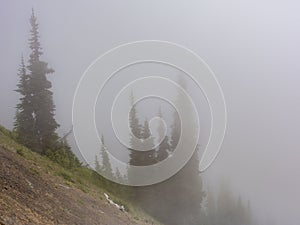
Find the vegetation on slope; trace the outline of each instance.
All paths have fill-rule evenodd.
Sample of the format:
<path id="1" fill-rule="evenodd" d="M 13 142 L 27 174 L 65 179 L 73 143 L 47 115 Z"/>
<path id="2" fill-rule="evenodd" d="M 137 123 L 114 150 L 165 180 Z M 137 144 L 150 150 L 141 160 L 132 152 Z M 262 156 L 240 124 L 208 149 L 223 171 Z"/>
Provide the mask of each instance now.
<path id="1" fill-rule="evenodd" d="M 19 158 L 22 158 L 26 165 L 30 165 L 28 169 L 32 177 L 37 176 L 37 180 L 50 179 L 59 179 L 59 181 L 54 182 L 54 188 L 63 188 L 67 190 L 77 190 L 77 192 L 87 196 L 100 202 L 98 205 L 106 201 L 104 196 L 104 192 L 108 193 L 113 200 L 115 202 L 125 206 L 126 212 L 119 212 L 120 214 L 124 214 L 125 217 L 129 217 L 128 222 L 134 224 L 159 224 L 129 201 L 130 192 L 128 188 L 109 181 L 105 179 L 92 170 L 84 166 L 79 166 L 70 168 L 64 167 L 56 162 L 52 161 L 47 155 L 41 155 L 23 146 L 16 141 L 16 135 L 12 132 L 0 126 L 0 148 L 4 149 L 12 154 L 17 153 Z M 78 196 L 74 196 L 74 203 L 76 199 L 81 202 L 83 210 L 85 207 L 90 208 L 82 199 L 78 200 Z M 49 184 L 45 184 L 45 187 L 41 187 L 41 191 L 49 188 Z M 0 183 L 1 191 L 5 185 Z M 5 176 L 4 169 L 1 173 L 1 176 Z M 36 203 L 40 199 L 33 199 Z M 0 157 L 0 161 L 5 160 L 4 158 Z M 63 214 L 68 213 L 66 208 L 66 212 L 60 212 Z M 115 214 L 111 214 L 111 216 L 118 216 Z M 22 182 L 20 180 L 20 184 L 15 184 L 19 186 Z M 12 191 L 16 187 L 11 187 Z M 62 194 L 62 198 L 67 194 Z M 25 171 L 16 171 L 22 173 Z M 96 203 L 94 207 L 98 207 Z M 29 187 L 30 182 L 28 182 Z M 117 209 L 112 209 L 117 211 Z"/>

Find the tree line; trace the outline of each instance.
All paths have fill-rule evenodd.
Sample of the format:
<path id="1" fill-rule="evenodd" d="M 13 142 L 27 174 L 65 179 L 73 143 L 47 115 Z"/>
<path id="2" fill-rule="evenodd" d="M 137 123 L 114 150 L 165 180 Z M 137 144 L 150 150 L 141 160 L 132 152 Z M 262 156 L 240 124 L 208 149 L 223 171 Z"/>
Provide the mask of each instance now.
<path id="1" fill-rule="evenodd" d="M 103 183 L 108 187 L 120 192 L 155 218 L 167 225 L 198 225 L 200 222 L 207 225 L 252 225 L 249 207 L 245 207 L 240 198 L 235 202 L 226 191 L 221 192 L 217 202 L 209 192 L 205 193 L 199 171 L 199 151 L 198 146 L 191 158 L 182 169 L 169 179 L 160 183 L 143 187 L 124 187 L 107 180 Z M 38 153 L 46 156 L 65 167 L 72 168 L 81 166 L 80 162 L 71 149 L 65 138 L 60 138 L 56 131 L 59 125 L 55 119 L 55 106 L 51 89 L 52 85 L 47 76 L 55 72 L 42 59 L 43 54 L 40 42 L 39 26 L 33 10 L 29 21 L 31 28 L 29 42 L 30 55 L 27 62 L 22 55 L 18 72 L 19 80 L 16 91 L 21 96 L 17 105 L 14 126 L 17 140 L 25 146 Z M 141 121 L 136 107 L 133 93 L 130 97 L 132 103 L 129 118 L 129 124 L 132 132 L 130 140 L 129 161 L 130 165 L 143 166 L 152 165 L 169 157 L 175 149 L 180 137 L 189 142 L 195 132 L 191 130 L 185 134 L 181 134 L 181 122 L 175 111 L 172 117 L 173 121 L 170 134 L 163 137 L 163 141 L 155 148 L 155 139 L 150 139 L 147 143 L 154 148 L 147 147 L 148 151 L 143 152 L 135 150 L 138 144 L 132 136 L 144 140 L 151 136 L 148 119 Z M 131 173 L 129 168 L 125 176 L 117 168 L 114 172 L 110 162 L 103 136 L 102 135 L 99 154 L 95 156 L 95 170 L 102 174 L 106 174 L 114 176 L 118 179 L 131 179 Z M 186 110 L 185 115 L 189 114 L 191 106 L 178 96 L 177 103 Z M 184 79 L 180 76 L 179 81 L 181 87 L 188 91 L 187 85 Z M 163 128 L 161 125 L 157 132 L 160 137 L 164 136 Z M 157 116 L 163 119 L 165 115 L 158 109 Z M 194 122 L 191 118 L 190 123 L 190 128 Z M 187 149 L 178 149 L 183 152 Z"/>
<path id="2" fill-rule="evenodd" d="M 127 193 L 130 200 L 146 211 L 149 214 L 164 224 L 177 225 L 190 224 L 188 225 L 199 224 L 201 213 L 201 203 L 205 195 L 203 189 L 202 180 L 199 174 L 199 153 L 197 148 L 189 161 L 179 172 L 167 180 L 160 183 L 142 187 L 128 187 Z M 172 116 L 173 120 L 169 134 L 165 136 L 164 129 L 161 123 L 157 129 L 157 134 L 161 137 L 162 141 L 155 149 L 156 144 L 154 139 L 151 135 L 148 119 L 140 120 L 141 116 L 144 112 L 138 111 L 134 102 L 134 95 L 129 96 L 131 104 L 131 109 L 129 115 L 129 125 L 131 129 L 130 137 L 129 160 L 129 165 L 142 166 L 153 165 L 164 160 L 174 152 L 180 138 L 188 142 L 194 133 L 193 130 L 185 134 L 181 134 L 181 121 L 175 110 Z M 134 179 L 134 175 L 129 168 L 123 177 L 117 169 L 114 174 L 106 151 L 107 150 L 102 136 L 102 143 L 100 152 L 95 157 L 95 169 L 101 174 L 105 174 L 109 176 L 113 176 L 117 179 Z M 177 103 L 181 108 L 186 110 L 186 115 L 190 114 L 191 106 L 180 98 L 179 94 L 177 98 Z M 183 77 L 179 77 L 179 84 L 187 90 L 186 83 Z M 164 116 L 159 107 L 157 116 L 164 120 Z M 134 150 L 145 147 L 145 144 L 148 151 L 142 151 Z M 192 127 L 193 120 L 191 118 L 189 127 Z M 136 141 L 136 138 L 143 140 L 143 143 Z M 186 149 L 178 149 L 181 151 L 186 151 Z"/>

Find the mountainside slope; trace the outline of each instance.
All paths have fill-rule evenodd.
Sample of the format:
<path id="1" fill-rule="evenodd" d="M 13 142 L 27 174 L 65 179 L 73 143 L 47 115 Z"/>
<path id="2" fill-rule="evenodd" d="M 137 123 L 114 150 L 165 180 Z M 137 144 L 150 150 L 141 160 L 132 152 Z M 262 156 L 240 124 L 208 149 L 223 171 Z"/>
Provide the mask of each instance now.
<path id="1" fill-rule="evenodd" d="M 74 181 L 69 177 L 68 173 L 58 170 L 59 166 L 54 163 L 49 161 L 44 157 L 17 146 L 18 144 L 9 139 L 0 131 L 0 224 L 80 224 L 84 225 L 93 224 L 113 225 L 132 224 L 156 224 L 152 219 L 142 216 L 132 215 L 130 211 L 126 212 L 121 211 L 106 201 L 102 191 L 90 185 Z M 28 155 L 39 160 L 28 159 Z M 58 171 L 62 176 L 56 175 Z M 2 140 L 6 138 L 6 142 Z M 7 143 L 8 139 L 11 143 Z"/>

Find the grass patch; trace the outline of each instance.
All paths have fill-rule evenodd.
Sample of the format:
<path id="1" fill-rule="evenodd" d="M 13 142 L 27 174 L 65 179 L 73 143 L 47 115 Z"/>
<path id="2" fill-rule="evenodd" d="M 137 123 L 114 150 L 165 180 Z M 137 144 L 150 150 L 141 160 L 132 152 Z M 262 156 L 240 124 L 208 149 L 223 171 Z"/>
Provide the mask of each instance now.
<path id="1" fill-rule="evenodd" d="M 75 183 L 73 179 L 72 178 L 71 174 L 65 171 L 60 171 L 56 174 L 61 177 L 67 181 L 73 183 Z"/>
<path id="2" fill-rule="evenodd" d="M 16 150 L 17 154 L 18 154 L 23 157 L 24 157 L 24 152 L 22 148 L 19 148 Z"/>

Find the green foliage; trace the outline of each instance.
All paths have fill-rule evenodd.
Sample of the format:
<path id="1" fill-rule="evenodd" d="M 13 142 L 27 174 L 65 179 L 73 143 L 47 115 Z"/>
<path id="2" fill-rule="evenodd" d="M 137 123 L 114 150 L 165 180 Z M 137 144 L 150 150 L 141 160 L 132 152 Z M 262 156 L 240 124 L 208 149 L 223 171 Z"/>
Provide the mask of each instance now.
<path id="1" fill-rule="evenodd" d="M 70 173 L 66 171 L 61 171 L 58 173 L 56 174 L 60 176 L 63 178 L 67 181 L 73 183 L 74 183 L 74 180 L 72 178 Z"/>
<path id="2" fill-rule="evenodd" d="M 168 151 L 171 151 L 171 146 L 169 142 L 169 137 L 167 136 L 164 137 L 164 135 L 165 135 L 163 131 L 164 128 L 161 124 L 158 128 L 158 133 L 161 138 L 165 137 L 158 147 L 157 152 L 157 161 L 162 161 L 168 157 Z M 161 111 L 159 108 L 159 112 L 158 115 L 162 120 L 163 118 L 163 116 Z"/>
<path id="3" fill-rule="evenodd" d="M 55 106 L 53 102 L 53 94 L 51 91 L 51 82 L 47 79 L 47 75 L 54 72 L 54 69 L 48 68 L 47 63 L 40 60 L 40 56 L 42 55 L 41 46 L 39 40 L 39 35 L 37 19 L 33 11 L 30 19 L 31 31 L 30 29 L 31 36 L 29 40 L 29 47 L 31 51 L 27 67 L 28 71 L 27 72 L 23 57 L 22 58 L 18 74 L 19 76 L 19 82 L 16 91 L 21 95 L 20 100 L 16 107 L 16 113 L 14 127 L 17 141 L 34 151 L 45 155 L 54 161 L 66 168 L 71 168 L 78 167 L 81 165 L 79 161 L 72 151 L 70 147 L 65 140 L 60 140 L 56 132 L 58 125 L 54 118 Z M 19 155 L 24 154 L 19 151 L 18 150 Z"/>
<path id="4" fill-rule="evenodd" d="M 191 225 L 198 225 L 200 220 L 201 206 L 202 201 L 205 194 L 203 190 L 201 177 L 199 175 L 199 164 L 198 147 L 188 163 L 176 174 L 167 180 L 154 185 L 143 187 L 132 187 L 134 201 L 142 207 L 145 211 L 165 224 L 176 225 L 188 224 Z M 137 144 L 132 137 L 131 140 L 130 164 L 140 166 L 150 165 L 165 159 L 174 151 L 180 138 L 189 143 L 193 138 L 195 131 L 191 130 L 181 135 L 181 121 L 175 112 L 173 118 L 173 124 L 170 137 L 166 136 L 157 148 L 153 152 L 149 151 L 145 152 L 131 150 L 136 148 Z M 137 111 L 133 103 L 129 117 L 129 121 L 132 132 L 137 138 L 146 139 L 149 127 L 147 122 L 141 127 L 137 115 Z M 194 119 L 191 113 L 191 106 L 178 95 L 177 102 L 183 110 L 183 115 L 189 119 L 190 124 L 185 124 L 189 127 L 194 127 Z M 158 133 L 162 138 L 164 135 L 164 129 L 161 125 L 158 129 Z M 129 168 L 128 173 L 129 180 L 134 178 Z M 185 81 L 181 79 L 180 83 L 182 87 L 186 87 Z M 158 117 L 163 118 L 163 114 L 159 111 Z M 133 102 L 133 95 L 131 95 L 131 102 Z M 185 151 L 185 149 L 178 149 L 181 151 Z M 148 156 L 154 155 L 153 158 Z"/>
<path id="5" fill-rule="evenodd" d="M 57 134 L 55 132 L 59 125 L 57 123 L 54 118 L 55 107 L 53 101 L 53 94 L 50 89 L 52 85 L 50 81 L 46 79 L 47 74 L 55 72 L 52 68 L 48 68 L 47 63 L 40 60 L 40 56 L 42 55 L 39 39 L 39 35 L 37 19 L 34 14 L 33 11 L 30 19 L 31 31 L 30 29 L 31 36 L 29 40 L 29 47 L 31 51 L 27 66 L 28 74 L 22 57 L 19 73 L 20 79 L 16 90 L 21 96 L 20 101 L 15 108 L 17 108 L 14 126 L 17 133 L 18 141 L 35 151 L 44 154 L 47 149 L 53 149 L 54 145 L 58 138 Z"/>
<path id="6" fill-rule="evenodd" d="M 24 156 L 24 152 L 22 148 L 17 148 L 16 152 L 18 152 L 16 153 L 22 156 Z"/>
<path id="7" fill-rule="evenodd" d="M 45 155 L 55 162 L 66 168 L 70 168 L 68 169 L 79 167 L 81 166 L 81 163 L 72 151 L 69 145 L 65 142 L 60 141 L 58 142 L 57 142 L 54 149 L 48 149 L 45 151 Z"/>
<path id="8" fill-rule="evenodd" d="M 0 146 L 12 151 L 17 151 L 22 152 L 24 158 L 30 161 L 39 166 L 39 171 L 34 166 L 29 169 L 36 174 L 40 174 L 40 170 L 48 174 L 61 176 L 65 181 L 66 185 L 78 188 L 84 192 L 93 194 L 97 198 L 104 199 L 103 192 L 109 193 L 109 195 L 115 202 L 119 203 L 125 207 L 126 211 L 133 215 L 137 220 L 146 221 L 151 221 L 155 224 L 160 224 L 155 221 L 149 216 L 141 209 L 131 202 L 132 197 L 131 190 L 128 186 L 121 185 L 110 181 L 101 176 L 96 172 L 86 166 L 81 165 L 76 167 L 65 167 L 63 163 L 58 163 L 54 160 L 50 160 L 49 156 L 39 154 L 30 150 L 22 145 L 16 141 L 14 132 L 8 130 L 1 126 L 0 127 Z"/>
<path id="9" fill-rule="evenodd" d="M 95 155 L 95 170 L 99 173 L 103 172 L 101 170 L 101 166 L 99 162 L 98 157 L 99 156 Z"/>
<path id="10" fill-rule="evenodd" d="M 31 99 L 31 93 L 29 84 L 30 76 L 26 73 L 26 69 L 24 61 L 23 56 L 22 57 L 18 75 L 20 79 L 16 90 L 21 96 L 20 101 L 17 105 L 16 107 L 17 111 L 16 111 L 14 127 L 17 134 L 18 141 L 29 147 L 33 147 L 33 141 L 32 141 L 34 130 L 34 126 L 33 109 L 31 103 L 30 105 Z"/>
<path id="11" fill-rule="evenodd" d="M 111 165 L 109 157 L 106 146 L 105 145 L 104 138 L 102 134 L 101 141 L 101 154 L 102 160 L 101 169 L 102 173 L 106 175 L 108 177 L 113 177 L 113 174 Z"/>

